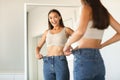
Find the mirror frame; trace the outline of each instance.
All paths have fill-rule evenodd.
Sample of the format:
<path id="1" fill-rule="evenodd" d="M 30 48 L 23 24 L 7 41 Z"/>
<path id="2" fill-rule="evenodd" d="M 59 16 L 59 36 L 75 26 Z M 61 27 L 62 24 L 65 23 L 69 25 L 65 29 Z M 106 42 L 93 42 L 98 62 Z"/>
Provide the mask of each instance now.
<path id="1" fill-rule="evenodd" d="M 47 4 L 33 3 L 24 3 L 24 50 L 25 48 L 24 53 L 24 80 L 29 80 L 29 73 L 28 75 L 29 71 L 29 70 L 28 66 L 29 68 L 28 60 L 28 55 L 29 57 L 28 50 L 28 26 L 27 21 L 28 15 L 27 17 L 28 6 L 36 6 L 47 7 L 45 6 L 50 7 L 48 6 L 53 7 L 53 6 L 56 7 L 72 7 L 73 9 L 73 7 L 77 8 L 81 6 L 79 5 L 66 5 L 52 4 Z"/>

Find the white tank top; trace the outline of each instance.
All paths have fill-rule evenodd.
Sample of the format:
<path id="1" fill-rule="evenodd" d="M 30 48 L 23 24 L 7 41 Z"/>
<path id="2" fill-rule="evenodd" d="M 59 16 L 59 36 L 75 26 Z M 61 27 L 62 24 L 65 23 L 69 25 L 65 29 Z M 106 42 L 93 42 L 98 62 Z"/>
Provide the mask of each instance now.
<path id="1" fill-rule="evenodd" d="M 93 22 L 91 21 L 89 21 L 86 32 L 85 33 L 83 37 L 83 38 L 87 38 L 98 39 L 102 39 L 104 31 L 105 30 L 101 30 L 96 28 L 92 28 L 92 26 Z"/>
<path id="2" fill-rule="evenodd" d="M 66 33 L 65 32 L 65 28 L 63 28 L 59 33 L 55 34 L 51 34 L 50 31 L 50 29 L 48 32 L 46 37 L 46 41 L 47 47 L 50 46 L 64 46 L 67 40 Z"/>

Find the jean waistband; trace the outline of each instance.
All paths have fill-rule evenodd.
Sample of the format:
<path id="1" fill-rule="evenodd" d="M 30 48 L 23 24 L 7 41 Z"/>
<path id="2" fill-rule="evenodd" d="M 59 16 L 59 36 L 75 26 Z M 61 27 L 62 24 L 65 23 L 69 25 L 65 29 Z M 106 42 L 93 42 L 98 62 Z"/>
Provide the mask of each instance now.
<path id="1" fill-rule="evenodd" d="M 65 55 L 62 55 L 58 56 L 43 56 L 43 59 L 47 59 L 58 58 L 66 58 L 66 56 Z"/>
<path id="2" fill-rule="evenodd" d="M 99 51 L 99 49 L 97 48 L 78 48 L 80 49 L 72 50 L 72 53 L 79 51 L 87 51 L 85 50 L 90 51 Z"/>

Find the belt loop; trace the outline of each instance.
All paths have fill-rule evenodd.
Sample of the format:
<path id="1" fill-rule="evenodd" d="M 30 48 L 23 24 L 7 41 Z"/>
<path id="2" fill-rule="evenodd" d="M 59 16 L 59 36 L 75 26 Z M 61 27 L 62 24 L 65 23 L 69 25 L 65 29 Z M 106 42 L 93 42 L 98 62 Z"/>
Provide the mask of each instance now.
<path id="1" fill-rule="evenodd" d="M 81 55 L 82 53 L 82 49 L 78 49 L 79 54 Z"/>

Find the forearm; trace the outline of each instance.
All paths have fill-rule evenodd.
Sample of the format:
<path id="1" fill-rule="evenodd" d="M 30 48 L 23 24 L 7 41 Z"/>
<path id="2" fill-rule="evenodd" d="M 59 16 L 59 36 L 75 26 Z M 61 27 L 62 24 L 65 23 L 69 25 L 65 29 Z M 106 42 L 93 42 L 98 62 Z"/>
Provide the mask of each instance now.
<path id="1" fill-rule="evenodd" d="M 120 41 L 120 34 L 118 34 L 116 33 L 113 37 L 101 44 L 101 48 L 105 47 L 118 41 Z"/>
<path id="2" fill-rule="evenodd" d="M 36 48 L 36 54 L 35 55 L 37 59 L 42 59 L 43 58 L 42 54 L 39 53 L 41 48 L 38 46 Z"/>
<path id="3" fill-rule="evenodd" d="M 39 54 L 41 48 L 37 46 L 36 49 L 36 54 Z"/>
<path id="4" fill-rule="evenodd" d="M 68 42 L 67 40 L 66 45 L 70 46 L 71 44 L 79 40 L 82 36 L 83 35 L 78 32 L 80 31 L 78 31 L 74 32 L 71 36 L 70 38 L 69 36 Z"/>

